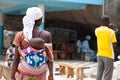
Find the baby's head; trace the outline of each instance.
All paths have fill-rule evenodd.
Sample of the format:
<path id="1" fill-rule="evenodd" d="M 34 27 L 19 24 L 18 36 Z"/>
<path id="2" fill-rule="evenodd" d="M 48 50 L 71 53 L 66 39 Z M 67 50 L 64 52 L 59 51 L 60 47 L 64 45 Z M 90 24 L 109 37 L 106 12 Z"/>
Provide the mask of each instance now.
<path id="1" fill-rule="evenodd" d="M 45 48 L 44 41 L 42 38 L 33 38 L 29 40 L 29 42 L 30 46 L 38 50 Z"/>
<path id="2" fill-rule="evenodd" d="M 115 34 L 118 30 L 118 26 L 116 24 L 112 23 L 110 23 L 109 26 L 109 28 L 113 29 L 115 32 Z"/>

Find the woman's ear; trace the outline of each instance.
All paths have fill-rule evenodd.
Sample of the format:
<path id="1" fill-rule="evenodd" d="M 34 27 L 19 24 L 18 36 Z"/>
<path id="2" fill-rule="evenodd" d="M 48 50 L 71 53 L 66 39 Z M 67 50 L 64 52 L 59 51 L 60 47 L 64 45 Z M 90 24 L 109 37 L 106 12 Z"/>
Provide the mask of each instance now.
<path id="1" fill-rule="evenodd" d="M 42 18 L 40 19 L 35 21 L 35 25 L 38 26 L 40 26 L 42 22 Z"/>

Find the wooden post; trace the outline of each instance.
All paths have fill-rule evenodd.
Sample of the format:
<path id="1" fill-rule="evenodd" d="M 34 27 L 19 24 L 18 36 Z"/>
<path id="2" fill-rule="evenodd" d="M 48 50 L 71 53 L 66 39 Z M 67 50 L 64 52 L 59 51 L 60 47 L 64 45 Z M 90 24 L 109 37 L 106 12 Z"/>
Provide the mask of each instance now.
<path id="1" fill-rule="evenodd" d="M 66 70 L 65 66 L 61 65 L 60 64 L 59 69 L 60 75 L 65 75 L 66 74 Z"/>
<path id="2" fill-rule="evenodd" d="M 79 80 L 79 69 L 76 69 L 76 80 Z"/>
<path id="3" fill-rule="evenodd" d="M 74 75 L 74 69 L 70 67 L 67 67 L 67 77 L 70 77 L 70 75 L 73 79 Z"/>

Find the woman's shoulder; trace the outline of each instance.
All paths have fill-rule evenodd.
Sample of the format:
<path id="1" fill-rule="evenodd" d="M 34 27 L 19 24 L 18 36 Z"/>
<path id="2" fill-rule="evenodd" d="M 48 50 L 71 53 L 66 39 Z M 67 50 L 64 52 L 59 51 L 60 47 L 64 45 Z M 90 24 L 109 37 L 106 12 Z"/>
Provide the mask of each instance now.
<path id="1" fill-rule="evenodd" d="M 42 29 L 41 34 L 47 37 L 51 36 L 51 33 L 49 31 L 43 30 Z"/>
<path id="2" fill-rule="evenodd" d="M 15 34 L 19 35 L 23 35 L 23 31 L 19 31 Z"/>
<path id="3" fill-rule="evenodd" d="M 18 31 L 16 34 L 17 37 L 24 37 L 24 35 L 23 31 Z"/>
<path id="4" fill-rule="evenodd" d="M 42 32 L 46 34 L 50 34 L 50 32 L 46 30 L 41 30 Z"/>
<path id="5" fill-rule="evenodd" d="M 43 30 L 42 29 L 41 35 L 41 39 L 42 37 L 45 41 L 46 42 L 51 42 L 51 33 L 49 31 Z"/>

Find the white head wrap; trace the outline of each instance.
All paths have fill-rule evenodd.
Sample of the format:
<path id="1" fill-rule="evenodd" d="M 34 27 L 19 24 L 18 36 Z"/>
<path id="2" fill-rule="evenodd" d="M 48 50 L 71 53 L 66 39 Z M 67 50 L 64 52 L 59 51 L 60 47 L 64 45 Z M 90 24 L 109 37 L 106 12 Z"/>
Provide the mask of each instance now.
<path id="1" fill-rule="evenodd" d="M 90 40 L 91 38 L 90 34 L 89 36 L 88 34 L 86 37 L 87 40 Z"/>
<path id="2" fill-rule="evenodd" d="M 42 18 L 43 15 L 41 9 L 37 7 L 31 7 L 27 9 L 26 14 L 23 19 L 23 27 L 24 25 L 23 31 L 25 38 L 26 41 L 30 40 L 32 37 L 32 33 L 35 22 L 35 20 L 37 20 L 41 18 Z"/>

